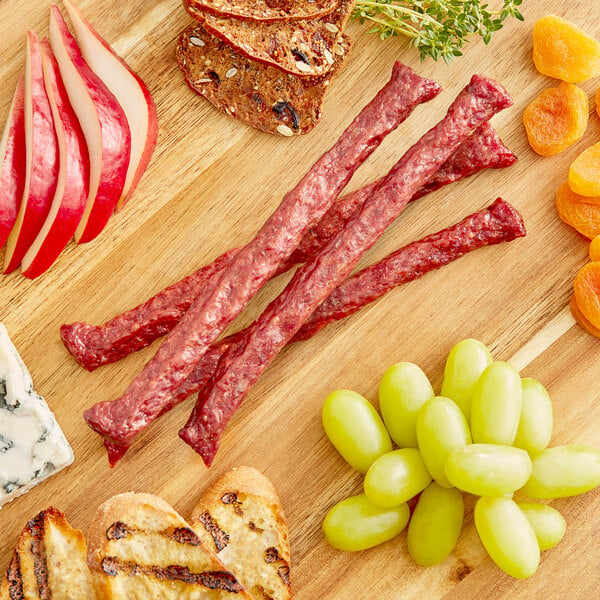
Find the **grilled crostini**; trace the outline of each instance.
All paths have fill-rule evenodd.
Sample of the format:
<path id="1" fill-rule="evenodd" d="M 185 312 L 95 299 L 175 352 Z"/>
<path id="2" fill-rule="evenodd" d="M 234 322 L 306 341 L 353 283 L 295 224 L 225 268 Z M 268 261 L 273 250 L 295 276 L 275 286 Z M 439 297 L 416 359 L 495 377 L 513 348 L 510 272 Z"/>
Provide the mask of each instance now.
<path id="1" fill-rule="evenodd" d="M 180 515 L 162 499 L 154 495 L 126 493 L 115 496 L 100 506 L 91 526 L 88 538 L 88 564 L 92 572 L 98 596 L 110 600 L 219 600 L 252 599 L 244 587 L 211 550 L 207 549 L 199 537 Z"/>
<path id="2" fill-rule="evenodd" d="M 225 473 L 203 496 L 194 510 L 192 517 L 192 525 L 207 546 L 212 548 L 220 559 L 249 591 L 256 600 L 286 600 L 291 598 L 290 577 L 290 554 L 288 530 L 280 500 L 271 482 L 261 473 L 254 468 L 240 467 Z"/>
<path id="3" fill-rule="evenodd" d="M 54 508 L 49 508 L 41 512 L 28 522 L 19 539 L 7 571 L 0 586 L 0 600 L 41 599 L 51 598 L 55 600 L 92 600 L 96 598 L 90 573 L 86 565 L 86 544 L 83 534 L 69 525 L 62 512 Z"/>

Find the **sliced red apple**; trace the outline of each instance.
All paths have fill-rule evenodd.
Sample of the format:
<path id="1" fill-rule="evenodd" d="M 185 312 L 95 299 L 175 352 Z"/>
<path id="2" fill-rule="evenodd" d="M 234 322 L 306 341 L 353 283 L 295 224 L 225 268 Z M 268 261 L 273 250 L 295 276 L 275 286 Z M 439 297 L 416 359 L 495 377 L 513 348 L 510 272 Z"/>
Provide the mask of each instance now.
<path id="1" fill-rule="evenodd" d="M 103 81 L 118 100 L 126 115 L 131 129 L 131 157 L 123 193 L 117 205 L 117 210 L 123 207 L 130 197 L 149 163 L 157 141 L 158 129 L 157 111 L 149 91 L 143 81 L 94 29 L 71 0 L 63 0 L 83 56 L 88 64 Z"/>
<path id="2" fill-rule="evenodd" d="M 9 234 L 14 225 L 22 198 L 25 184 L 25 174 L 26 152 L 24 116 L 25 88 L 24 78 L 22 75 L 18 81 L 0 145 L 0 248 L 5 244 Z"/>
<path id="3" fill-rule="evenodd" d="M 84 213 L 75 233 L 75 242 L 82 243 L 92 241 L 104 228 L 123 192 L 130 160 L 131 146 L 131 137 L 126 115 L 115 97 L 85 61 L 57 6 L 52 6 L 50 16 L 50 40 L 70 102 L 78 118 L 85 136 L 90 160 L 89 192 Z"/>
<path id="4" fill-rule="evenodd" d="M 22 274 L 32 279 L 42 274 L 53 264 L 74 234 L 84 212 L 88 194 L 89 176 L 89 159 L 85 138 L 76 115 L 70 103 L 64 86 L 61 79 L 57 63 L 48 42 L 43 40 L 41 47 L 46 90 L 52 111 L 59 152 L 59 170 L 56 189 L 49 213 L 38 235 L 24 257 L 22 263 Z"/>
<path id="5" fill-rule="evenodd" d="M 17 268 L 26 252 L 41 229 L 50 207 L 56 186 L 58 171 L 58 153 L 51 109 L 45 90 L 41 55 L 37 35 L 33 32 L 28 32 L 27 37 L 26 71 L 25 80 L 25 135 L 26 145 L 25 178 L 23 196 L 15 223 L 8 237 L 4 266 L 4 273 L 8 273 Z"/>

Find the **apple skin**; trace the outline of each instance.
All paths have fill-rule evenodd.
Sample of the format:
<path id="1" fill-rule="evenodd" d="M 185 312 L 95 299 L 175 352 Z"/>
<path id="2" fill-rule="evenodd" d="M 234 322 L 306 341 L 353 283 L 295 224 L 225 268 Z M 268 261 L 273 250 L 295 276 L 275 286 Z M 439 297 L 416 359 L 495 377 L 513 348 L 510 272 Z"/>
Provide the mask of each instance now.
<path id="1" fill-rule="evenodd" d="M 22 75 L 18 80 L 12 104 L 8 115 L 4 133 L 0 145 L 0 158 L 1 162 L 0 169 L 0 248 L 3 247 L 16 220 L 19 207 L 24 193 L 26 153 L 24 115 L 25 89 L 24 76 Z"/>
<path id="2" fill-rule="evenodd" d="M 22 274 L 32 280 L 42 274 L 53 264 L 74 234 L 83 214 L 88 196 L 89 178 L 89 157 L 85 138 L 77 117 L 70 104 L 66 90 L 60 76 L 58 65 L 47 40 L 40 44 L 46 89 L 53 115 L 59 151 L 59 172 L 56 190 L 50 210 L 40 232 L 24 257 L 22 263 Z"/>
<path id="3" fill-rule="evenodd" d="M 117 205 L 117 210 L 121 209 L 130 198 L 137 184 L 147 168 L 157 142 L 158 132 L 158 119 L 156 107 L 148 88 L 142 80 L 95 30 L 71 0 L 63 0 L 83 56 L 92 69 L 104 82 L 120 103 L 127 117 L 130 126 L 132 139 L 131 158 L 123 193 Z"/>
<path id="4" fill-rule="evenodd" d="M 126 115 L 115 97 L 85 61 L 57 6 L 52 6 L 50 10 L 50 40 L 70 102 L 78 118 L 85 136 L 90 158 L 90 178 L 89 193 L 84 213 L 75 233 L 75 241 L 80 244 L 93 240 L 104 228 L 123 192 L 130 160 L 131 148 L 131 135 Z"/>
<path id="5" fill-rule="evenodd" d="M 51 109 L 45 90 L 41 55 L 37 35 L 31 31 L 27 33 L 27 53 L 25 87 L 25 117 L 26 155 L 24 192 L 15 223 L 8 237 L 4 265 L 4 273 L 9 273 L 18 267 L 23 257 L 40 230 L 48 213 L 55 190 L 58 172 L 58 151 Z"/>

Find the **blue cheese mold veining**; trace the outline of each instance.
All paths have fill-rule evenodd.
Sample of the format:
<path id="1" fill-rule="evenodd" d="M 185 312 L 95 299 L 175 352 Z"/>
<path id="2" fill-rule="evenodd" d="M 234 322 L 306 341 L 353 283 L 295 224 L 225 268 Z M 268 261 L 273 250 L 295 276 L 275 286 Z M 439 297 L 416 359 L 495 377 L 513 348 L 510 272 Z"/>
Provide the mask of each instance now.
<path id="1" fill-rule="evenodd" d="M 0 507 L 25 493 L 45 479 L 72 463 L 74 458 L 72 450 L 45 400 L 34 391 L 31 376 L 12 342 L 4 325 L 0 324 Z"/>

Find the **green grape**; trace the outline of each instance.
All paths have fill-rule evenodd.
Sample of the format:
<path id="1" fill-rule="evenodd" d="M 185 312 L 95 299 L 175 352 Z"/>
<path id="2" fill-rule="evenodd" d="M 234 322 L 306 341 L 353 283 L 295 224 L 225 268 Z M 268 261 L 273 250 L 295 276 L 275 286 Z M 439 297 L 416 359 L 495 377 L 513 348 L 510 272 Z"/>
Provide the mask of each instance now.
<path id="1" fill-rule="evenodd" d="M 364 397 L 357 393 L 349 390 L 338 390 L 331 393 L 325 400 L 322 411 L 322 421 L 326 434 L 334 446 L 346 461 L 357 471 L 365 473 L 376 458 L 392 450 L 391 440 L 379 415 L 375 409 Z"/>
<path id="2" fill-rule="evenodd" d="M 513 445 L 519 423 L 522 401 L 522 390 L 521 379 L 517 371 L 509 363 L 498 361 L 487 367 L 474 387 L 471 405 L 471 430 L 473 441 L 477 443 L 502 444 Z"/>
<path id="3" fill-rule="evenodd" d="M 476 502 L 474 516 L 476 528 L 483 545 L 491 558 L 501 569 L 511 576 L 517 578 L 527 578 L 532 576 L 537 569 L 540 559 L 540 550 L 534 530 L 525 515 L 512 499 L 504 497 L 482 497 Z"/>
<path id="4" fill-rule="evenodd" d="M 562 539 L 566 530 L 566 522 L 560 513 L 555 509 L 545 504 L 525 503 L 519 503 L 518 506 L 523 512 L 530 523 L 534 531 L 540 547 L 542 551 L 549 549 L 557 545 Z"/>
<path id="5" fill-rule="evenodd" d="M 417 448 L 416 429 L 416 416 L 421 406 L 434 395 L 433 389 L 425 373 L 414 363 L 402 362 L 393 365 L 387 369 L 382 378 L 379 387 L 379 401 L 384 422 L 393 441 L 400 447 L 408 447 Z"/>
<path id="6" fill-rule="evenodd" d="M 464 505 L 461 492 L 454 488 L 444 488 L 433 481 L 421 494 L 409 524 L 407 538 L 409 552 L 414 561 L 421 566 L 431 566 L 443 562 L 453 550 L 458 540 L 462 526 L 464 514 Z"/>
<path id="7" fill-rule="evenodd" d="M 552 404 L 549 394 L 541 383 L 531 378 L 522 378 L 522 389 L 523 393 L 521 413 L 517 432 L 514 442 L 514 446 L 521 448 L 532 454 L 539 452 L 547 447 L 551 439 L 553 424 L 553 417 Z"/>
<path id="8" fill-rule="evenodd" d="M 387 453 L 375 460 L 367 472 L 364 482 L 364 491 L 370 502 L 381 507 L 390 507 L 397 506 L 405 502 L 420 492 L 431 482 L 431 478 L 419 451 L 413 448 L 404 448 Z"/>
<path id="9" fill-rule="evenodd" d="M 430 400 L 419 410 L 416 427 L 417 437 L 420 452 L 427 468 L 434 480 L 442 486 L 448 488 L 452 486 L 445 473 L 445 466 L 448 456 L 454 451 L 471 443 L 471 435 L 465 416 L 458 406 L 450 399 L 443 397 L 435 397 Z"/>
<path id="10" fill-rule="evenodd" d="M 473 339 L 465 339 L 453 347 L 448 356 L 445 367 L 441 395 L 451 399 L 460 407 L 468 421 L 470 419 L 471 405 L 471 398 L 474 386 L 483 372 L 492 362 L 492 357 L 487 347 L 482 343 Z"/>
<path id="11" fill-rule="evenodd" d="M 557 498 L 573 496 L 587 492 L 600 485 L 600 450 L 585 445 L 565 445 L 547 449 L 532 457 L 533 467 L 531 477 L 520 491 L 525 495 L 532 498 Z"/>
<path id="12" fill-rule="evenodd" d="M 406 503 L 392 508 L 383 508 L 377 507 L 370 503 L 364 493 L 344 500 L 332 507 L 328 512 L 323 522 L 323 529 L 326 539 L 334 548 L 345 551 L 358 551 L 367 549 L 387 541 L 398 535 L 407 525 L 410 512 Z"/>
<path id="13" fill-rule="evenodd" d="M 453 485 L 462 490 L 480 496 L 492 496 L 509 494 L 522 487 L 529 479 L 532 469 L 532 464 L 529 455 L 523 450 L 507 446 L 488 444 L 471 444 L 453 452 L 448 458 L 445 469 L 446 476 Z"/>

